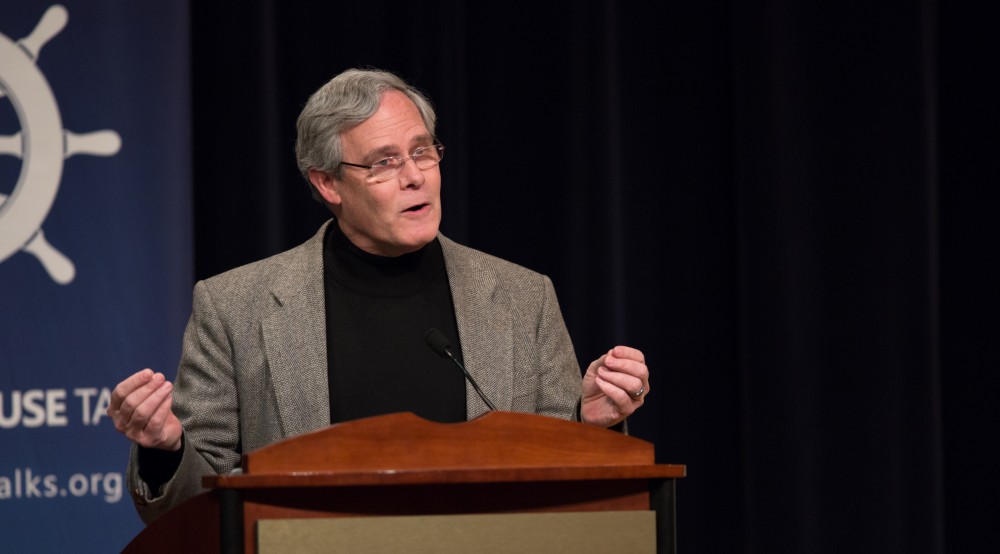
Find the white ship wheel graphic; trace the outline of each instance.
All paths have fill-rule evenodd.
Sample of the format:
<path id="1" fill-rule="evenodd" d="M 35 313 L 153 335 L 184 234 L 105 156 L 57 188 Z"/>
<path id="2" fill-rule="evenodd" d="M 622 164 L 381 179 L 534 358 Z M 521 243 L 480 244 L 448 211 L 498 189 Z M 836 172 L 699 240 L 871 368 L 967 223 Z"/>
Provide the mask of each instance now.
<path id="1" fill-rule="evenodd" d="M 21 250 L 37 257 L 54 282 L 67 285 L 75 278 L 75 268 L 73 262 L 47 242 L 41 227 L 56 197 L 62 176 L 63 160 L 77 154 L 111 156 L 119 151 L 121 144 L 120 136 L 110 129 L 80 135 L 63 129 L 60 111 L 46 78 L 36 66 L 40 49 L 66 26 L 69 14 L 62 5 L 54 5 L 47 10 L 33 31 L 27 37 L 15 42 L 0 32 L 0 98 L 9 97 L 19 120 L 21 131 L 13 135 L 0 136 L 0 153 L 20 157 L 22 161 L 18 181 L 10 195 L 0 194 L 0 263 Z"/>

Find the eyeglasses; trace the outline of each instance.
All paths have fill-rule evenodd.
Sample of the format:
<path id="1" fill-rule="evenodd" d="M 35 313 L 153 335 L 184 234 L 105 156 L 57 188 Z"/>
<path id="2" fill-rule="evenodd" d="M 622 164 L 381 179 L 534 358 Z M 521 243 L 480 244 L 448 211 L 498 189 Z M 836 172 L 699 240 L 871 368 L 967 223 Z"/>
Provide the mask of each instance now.
<path id="1" fill-rule="evenodd" d="M 412 160 L 418 169 L 427 170 L 437 166 L 443 158 L 444 146 L 440 144 L 435 144 L 430 146 L 422 146 L 415 149 L 409 157 L 397 156 L 392 156 L 380 159 L 370 165 L 365 165 L 345 162 L 341 162 L 340 165 L 369 169 L 373 178 L 379 182 L 394 178 L 402 169 L 407 159 Z"/>

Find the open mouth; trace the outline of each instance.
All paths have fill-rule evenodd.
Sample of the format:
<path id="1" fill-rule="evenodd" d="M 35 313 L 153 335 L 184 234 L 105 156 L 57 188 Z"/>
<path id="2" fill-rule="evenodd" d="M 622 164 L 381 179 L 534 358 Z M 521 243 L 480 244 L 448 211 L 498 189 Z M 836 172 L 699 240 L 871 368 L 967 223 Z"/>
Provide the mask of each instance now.
<path id="1" fill-rule="evenodd" d="M 423 204 L 418 204 L 410 207 L 404 210 L 404 212 L 416 212 L 421 210 L 425 207 L 429 205 L 430 204 L 425 203 L 421 203 Z"/>

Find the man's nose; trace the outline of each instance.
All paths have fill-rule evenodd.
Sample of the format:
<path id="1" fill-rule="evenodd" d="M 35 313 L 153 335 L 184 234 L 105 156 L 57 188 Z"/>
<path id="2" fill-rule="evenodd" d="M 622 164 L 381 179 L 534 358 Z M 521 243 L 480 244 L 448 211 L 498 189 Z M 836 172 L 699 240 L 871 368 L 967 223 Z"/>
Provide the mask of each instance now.
<path id="1" fill-rule="evenodd" d="M 416 164 L 410 157 L 404 160 L 400 173 L 400 178 L 401 188 L 418 187 L 422 186 L 425 180 L 424 172 L 416 166 Z"/>

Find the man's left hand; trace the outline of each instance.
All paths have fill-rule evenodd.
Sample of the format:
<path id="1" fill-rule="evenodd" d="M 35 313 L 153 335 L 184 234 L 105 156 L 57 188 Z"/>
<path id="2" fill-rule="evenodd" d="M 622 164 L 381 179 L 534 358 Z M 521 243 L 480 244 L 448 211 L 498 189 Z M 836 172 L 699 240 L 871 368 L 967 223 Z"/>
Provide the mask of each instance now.
<path id="1" fill-rule="evenodd" d="M 636 349 L 624 346 L 617 346 L 590 364 L 583 379 L 581 418 L 583 422 L 604 427 L 609 427 L 622 421 L 642 405 L 649 390 L 649 373 L 643 353 Z"/>

